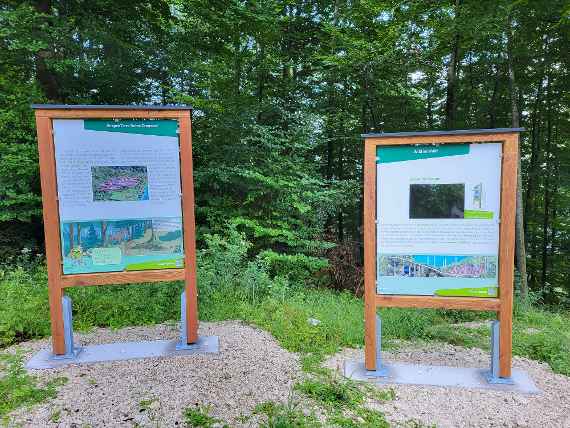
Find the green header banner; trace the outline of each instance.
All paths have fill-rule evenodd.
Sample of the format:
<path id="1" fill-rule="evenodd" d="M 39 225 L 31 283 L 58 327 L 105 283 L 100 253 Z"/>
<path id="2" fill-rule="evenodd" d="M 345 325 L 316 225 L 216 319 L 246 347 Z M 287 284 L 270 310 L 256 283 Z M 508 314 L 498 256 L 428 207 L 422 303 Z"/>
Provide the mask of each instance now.
<path id="1" fill-rule="evenodd" d="M 445 157 L 469 154 L 469 143 L 465 144 L 453 144 L 431 145 L 410 145 L 388 146 L 379 146 L 377 149 L 377 163 L 389 163 L 406 161 L 433 158 Z"/>
<path id="2" fill-rule="evenodd" d="M 149 135 L 176 137 L 177 135 L 178 122 L 175 120 L 110 120 L 88 119 L 84 121 L 84 130 L 107 132 L 114 132 L 134 134 Z"/>

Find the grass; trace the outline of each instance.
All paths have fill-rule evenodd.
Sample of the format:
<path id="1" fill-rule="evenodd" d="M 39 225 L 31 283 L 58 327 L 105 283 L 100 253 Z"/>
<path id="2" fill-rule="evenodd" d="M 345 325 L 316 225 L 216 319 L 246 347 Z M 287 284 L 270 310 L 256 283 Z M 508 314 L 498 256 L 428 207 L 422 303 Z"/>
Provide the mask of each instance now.
<path id="1" fill-rule="evenodd" d="M 187 408 L 184 413 L 184 421 L 187 427 L 198 428 L 205 428 L 224 427 L 228 427 L 222 420 L 215 418 L 210 415 L 211 410 L 209 406 L 197 405 L 196 406 Z"/>
<path id="2" fill-rule="evenodd" d="M 365 382 L 357 382 L 341 377 L 333 375 L 331 371 L 309 372 L 304 380 L 294 385 L 293 392 L 285 403 L 279 403 L 271 401 L 262 403 L 256 407 L 249 417 L 244 418 L 243 422 L 247 422 L 254 416 L 258 416 L 258 426 L 268 428 L 314 428 L 329 427 L 354 428 L 358 427 L 381 428 L 390 426 L 382 412 L 368 408 L 369 400 L 384 401 L 395 399 L 395 395 L 392 389 L 382 391 Z"/>
<path id="3" fill-rule="evenodd" d="M 371 400 L 378 401 L 387 401 L 396 398 L 393 389 L 379 390 L 375 387 L 367 383 L 354 381 L 328 373 L 326 374 L 318 373 L 295 385 L 294 389 L 304 395 L 322 407 L 326 416 L 326 426 L 353 427 L 388 427 L 389 425 L 383 413 L 377 410 L 370 409 L 367 405 L 367 401 Z"/>
<path id="4" fill-rule="evenodd" d="M 319 428 L 323 425 L 315 414 L 305 412 L 297 402 L 290 398 L 286 403 L 279 403 L 270 401 L 259 404 L 254 410 L 253 414 L 260 417 L 259 428 Z"/>
<path id="5" fill-rule="evenodd" d="M 57 388 L 66 382 L 66 378 L 56 378 L 40 386 L 37 378 L 27 373 L 22 364 L 22 356 L 17 354 L 0 354 L 0 421 L 5 420 L 7 414 L 20 407 L 33 405 L 55 397 L 57 394 Z M 52 416 L 59 420 L 59 416 Z"/>

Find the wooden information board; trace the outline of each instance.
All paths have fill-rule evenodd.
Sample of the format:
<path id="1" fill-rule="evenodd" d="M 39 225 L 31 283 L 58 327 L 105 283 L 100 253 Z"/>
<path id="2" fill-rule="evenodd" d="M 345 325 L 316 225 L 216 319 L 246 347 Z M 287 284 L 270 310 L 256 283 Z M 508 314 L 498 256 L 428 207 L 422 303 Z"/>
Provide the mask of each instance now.
<path id="1" fill-rule="evenodd" d="M 195 343 L 198 339 L 195 226 L 191 128 L 191 108 L 170 106 L 100 106 L 34 105 L 37 127 L 51 322 L 54 355 L 65 355 L 64 321 L 62 311 L 62 299 L 66 287 L 181 280 L 185 280 L 187 343 Z"/>
<path id="2" fill-rule="evenodd" d="M 506 378 L 511 377 L 512 341 L 513 280 L 516 193 L 519 128 L 456 131 L 408 132 L 364 135 L 364 269 L 365 291 L 365 364 L 367 370 L 376 370 L 376 310 L 381 307 L 404 307 L 479 310 L 496 312 L 500 323 L 499 376 Z"/>

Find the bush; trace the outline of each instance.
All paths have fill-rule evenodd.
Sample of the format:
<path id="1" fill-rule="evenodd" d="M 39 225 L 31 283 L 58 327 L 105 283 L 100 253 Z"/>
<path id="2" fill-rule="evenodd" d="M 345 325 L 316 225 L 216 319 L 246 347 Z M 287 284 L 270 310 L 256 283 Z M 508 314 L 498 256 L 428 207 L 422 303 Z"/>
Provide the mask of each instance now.
<path id="1" fill-rule="evenodd" d="M 324 258 L 314 257 L 303 254 L 281 254 L 271 250 L 266 250 L 259 254 L 259 258 L 265 262 L 272 276 L 287 278 L 292 284 L 303 285 L 316 283 L 317 274 L 329 266 L 328 260 Z"/>
<path id="2" fill-rule="evenodd" d="M 198 279 L 200 294 L 203 300 L 209 298 L 214 293 L 220 289 L 226 290 L 230 287 L 241 298 L 252 303 L 258 302 L 269 295 L 280 296 L 288 289 L 289 283 L 287 279 L 278 275 L 270 276 L 270 264 L 264 256 L 258 255 L 254 260 L 249 260 L 247 255 L 251 245 L 246 239 L 244 233 L 237 232 L 235 228 L 230 227 L 225 237 L 217 234 L 205 236 L 206 248 L 198 252 Z"/>
<path id="3" fill-rule="evenodd" d="M 47 286 L 47 274 L 45 268 L 40 265 L 26 269 L 20 266 L 10 270 L 0 270 L 1 281 L 0 286 L 0 347 L 37 337 L 42 337 L 50 334 L 49 312 Z"/>
<path id="4" fill-rule="evenodd" d="M 362 296 L 364 292 L 363 272 L 363 268 L 359 252 L 360 248 L 358 243 L 346 241 L 338 244 L 327 251 L 327 256 L 329 261 L 329 265 L 326 271 L 328 283 L 329 287 L 338 291 L 347 290 L 353 293 L 357 296 Z"/>

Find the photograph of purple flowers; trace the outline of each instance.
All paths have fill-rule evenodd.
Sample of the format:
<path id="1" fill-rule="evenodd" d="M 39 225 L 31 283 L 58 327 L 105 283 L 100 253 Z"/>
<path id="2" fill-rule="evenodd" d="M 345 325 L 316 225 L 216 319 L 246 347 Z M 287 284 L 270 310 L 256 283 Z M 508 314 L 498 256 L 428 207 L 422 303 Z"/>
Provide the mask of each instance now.
<path id="1" fill-rule="evenodd" d="M 149 200 L 147 167 L 143 166 L 91 166 L 93 197 L 93 201 L 136 201 Z"/>

